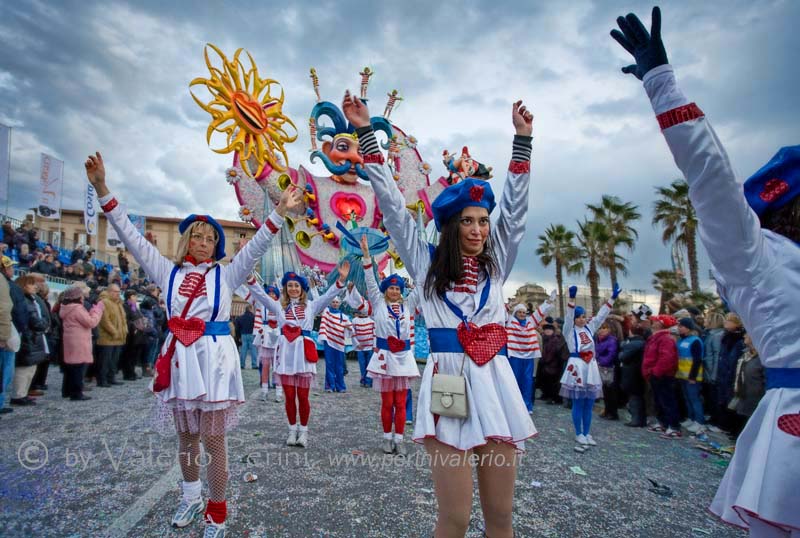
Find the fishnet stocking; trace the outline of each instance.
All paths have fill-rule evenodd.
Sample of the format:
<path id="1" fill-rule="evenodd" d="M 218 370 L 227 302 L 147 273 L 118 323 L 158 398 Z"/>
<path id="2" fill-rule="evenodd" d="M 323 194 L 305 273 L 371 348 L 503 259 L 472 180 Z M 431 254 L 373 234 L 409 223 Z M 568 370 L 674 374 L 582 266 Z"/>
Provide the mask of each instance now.
<path id="1" fill-rule="evenodd" d="M 227 447 L 224 435 L 204 435 L 202 439 L 206 453 L 207 469 L 207 478 L 209 490 L 209 500 L 217 502 L 224 501 L 226 497 L 226 490 L 228 478 Z"/>
<path id="2" fill-rule="evenodd" d="M 194 482 L 200 479 L 200 435 L 186 432 L 178 432 L 179 448 L 179 462 L 184 480 L 187 482 Z"/>

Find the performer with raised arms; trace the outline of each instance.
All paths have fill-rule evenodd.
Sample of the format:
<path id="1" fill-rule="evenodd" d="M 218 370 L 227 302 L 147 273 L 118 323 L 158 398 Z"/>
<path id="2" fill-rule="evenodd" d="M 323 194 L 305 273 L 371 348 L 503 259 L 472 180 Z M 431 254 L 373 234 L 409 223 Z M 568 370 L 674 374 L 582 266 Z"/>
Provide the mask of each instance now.
<path id="1" fill-rule="evenodd" d="M 702 110 L 681 92 L 661 38 L 661 14 L 658 7 L 653 8 L 651 33 L 633 13 L 616 19 L 620 29 L 610 33 L 636 61 L 622 70 L 642 80 L 663 134 L 677 164 L 689 184 L 689 197 L 697 214 L 699 234 L 713 265 L 720 294 L 741 318 L 766 370 L 767 390 L 738 439 L 735 451 L 710 510 L 727 522 L 749 529 L 751 537 L 787 537 L 800 535 L 800 518 L 797 489 L 800 478 L 800 325 L 800 173 L 800 146 L 785 147 L 743 184 L 737 178 L 725 150 Z"/>
<path id="2" fill-rule="evenodd" d="M 282 278 L 281 302 L 277 301 L 258 288 L 251 290 L 255 299 L 277 316 L 280 332 L 276 351 L 275 372 L 278 376 L 284 392 L 285 406 L 289 428 L 289 434 L 285 444 L 289 446 L 299 446 L 305 448 L 308 443 L 308 424 L 311 410 L 309 399 L 310 388 L 316 374 L 316 364 L 318 360 L 316 345 L 311 336 L 315 317 L 344 289 L 350 266 L 349 261 L 345 260 L 338 267 L 339 279 L 317 298 L 309 299 L 310 288 L 307 279 L 295 271 L 287 271 Z M 296 424 L 299 412 L 300 425 Z"/>
<path id="3" fill-rule="evenodd" d="M 242 285 L 283 224 L 285 215 L 302 204 L 302 192 L 293 188 L 287 189 L 265 223 L 251 240 L 224 266 L 218 263 L 225 257 L 225 236 L 221 225 L 209 215 L 190 215 L 179 224 L 180 238 L 175 262 L 165 257 L 135 229 L 126 212 L 106 186 L 104 162 L 99 152 L 87 158 L 85 167 L 88 179 L 95 189 L 107 219 L 151 280 L 167 292 L 166 301 L 169 332 L 156 364 L 156 374 L 152 386 L 162 410 L 161 418 L 173 422 L 178 434 L 183 496 L 171 524 L 176 527 L 187 527 L 203 510 L 200 476 L 200 441 L 204 445 L 209 461 L 207 472 L 210 496 L 205 509 L 205 538 L 224 538 L 227 512 L 226 491 L 228 477 L 226 431 L 236 423 L 236 407 L 245 402 L 237 348 L 228 328 L 233 291 Z"/>
<path id="4" fill-rule="evenodd" d="M 435 532 L 436 538 L 465 536 L 470 518 L 473 484 L 470 456 L 476 454 L 480 497 L 488 537 L 512 538 L 512 509 L 516 471 L 516 452 L 524 449 L 524 441 L 537 433 L 527 412 L 506 355 L 506 313 L 501 289 L 513 266 L 525 230 L 529 192 L 532 116 L 520 100 L 512 105 L 512 121 L 516 131 L 508 177 L 500 203 L 501 211 L 497 225 L 490 225 L 489 215 L 496 205 L 490 183 L 470 177 L 445 189 L 432 204 L 432 212 L 442 238 L 435 248 L 419 237 L 415 222 L 383 158 L 372 129 L 367 105 L 347 92 L 342 107 L 347 119 L 356 127 L 367 172 L 383 215 L 383 222 L 412 278 L 425 286 L 421 308 L 429 329 L 431 354 L 422 378 L 413 440 L 423 442 L 432 459 L 432 473 L 439 509 Z"/>

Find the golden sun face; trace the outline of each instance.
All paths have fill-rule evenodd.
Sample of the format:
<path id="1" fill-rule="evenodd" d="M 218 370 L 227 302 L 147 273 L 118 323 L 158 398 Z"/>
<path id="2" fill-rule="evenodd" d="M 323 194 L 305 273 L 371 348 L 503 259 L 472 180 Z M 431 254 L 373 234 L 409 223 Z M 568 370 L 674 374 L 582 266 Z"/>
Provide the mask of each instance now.
<path id="1" fill-rule="evenodd" d="M 286 171 L 288 159 L 285 144 L 296 141 L 297 133 L 295 125 L 282 111 L 284 100 L 284 92 L 276 80 L 260 78 L 257 67 L 251 55 L 246 52 L 251 67 L 246 68 L 239 57 L 244 49 L 237 49 L 231 62 L 214 44 L 207 44 L 204 53 L 211 78 L 198 77 L 191 81 L 190 86 L 204 85 L 213 98 L 206 104 L 191 92 L 196 103 L 213 117 L 207 129 L 207 143 L 211 144 L 211 136 L 215 131 L 226 136 L 226 146 L 212 151 L 223 154 L 237 151 L 242 168 L 251 177 L 257 177 L 268 163 L 276 171 Z M 209 57 L 209 48 L 213 50 L 222 62 L 221 68 L 214 67 Z"/>

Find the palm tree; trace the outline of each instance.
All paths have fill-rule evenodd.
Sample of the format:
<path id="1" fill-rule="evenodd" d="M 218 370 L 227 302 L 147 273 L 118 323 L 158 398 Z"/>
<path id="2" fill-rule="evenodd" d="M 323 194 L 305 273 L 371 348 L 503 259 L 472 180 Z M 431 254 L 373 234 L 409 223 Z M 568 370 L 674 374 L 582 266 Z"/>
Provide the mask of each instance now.
<path id="1" fill-rule="evenodd" d="M 546 230 L 544 234 L 537 236 L 540 242 L 536 252 L 545 268 L 555 261 L 556 278 L 558 290 L 560 313 L 563 318 L 565 310 L 563 288 L 563 272 L 565 271 L 569 274 L 574 274 L 580 270 L 575 265 L 579 258 L 579 251 L 574 243 L 575 237 L 574 232 L 567 230 L 565 226 L 560 224 L 555 225 L 551 224 Z"/>
<path id="2" fill-rule="evenodd" d="M 654 204 L 653 226 L 659 224 L 663 226 L 662 240 L 666 245 L 675 240 L 686 247 L 692 292 L 700 292 L 698 268 L 696 234 L 697 228 L 697 217 L 688 195 L 689 189 L 688 184 L 682 178 L 673 181 L 669 187 L 657 187 L 656 191 L 660 198 Z"/>
<path id="3" fill-rule="evenodd" d="M 601 266 L 609 270 L 612 288 L 618 284 L 617 273 L 627 274 L 626 260 L 615 251 L 619 245 L 627 247 L 629 251 L 633 251 L 635 241 L 638 237 L 638 232 L 631 224 L 642 217 L 637 208 L 639 207 L 629 202 L 622 202 L 617 196 L 603 195 L 599 205 L 587 204 L 594 221 L 602 224 L 610 240 L 606 244 L 606 253 L 601 262 Z"/>
<path id="4" fill-rule="evenodd" d="M 672 270 L 659 270 L 654 273 L 652 283 L 655 289 L 661 293 L 658 313 L 664 313 L 664 308 L 668 301 L 678 294 L 688 291 L 688 288 L 682 275 Z"/>
<path id="5" fill-rule="evenodd" d="M 588 261 L 587 281 L 589 282 L 593 313 L 597 313 L 600 307 L 599 286 L 599 275 L 598 268 L 607 255 L 606 245 L 610 239 L 610 237 L 605 228 L 601 223 L 584 219 L 584 221 L 578 223 L 579 227 L 578 242 L 580 246 L 581 259 Z M 583 262 L 579 262 L 581 269 L 583 269 Z"/>

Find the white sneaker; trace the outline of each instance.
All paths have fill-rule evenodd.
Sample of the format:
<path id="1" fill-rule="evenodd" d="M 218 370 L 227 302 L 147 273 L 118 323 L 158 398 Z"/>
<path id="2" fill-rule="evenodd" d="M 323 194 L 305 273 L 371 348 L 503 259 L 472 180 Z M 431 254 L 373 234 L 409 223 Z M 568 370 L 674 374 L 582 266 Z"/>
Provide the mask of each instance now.
<path id="1" fill-rule="evenodd" d="M 597 444 L 594 440 L 591 435 L 585 435 L 586 443 L 587 444 L 591 446 L 596 446 Z"/>
<path id="2" fill-rule="evenodd" d="M 301 447 L 306 448 L 308 443 L 308 432 L 306 431 L 300 431 L 297 437 L 296 446 L 300 446 Z"/>
<path id="3" fill-rule="evenodd" d="M 226 533 L 226 527 L 225 523 L 214 523 L 210 518 L 206 518 L 206 525 L 204 533 L 202 538 L 224 538 Z"/>
<path id="4" fill-rule="evenodd" d="M 695 422 L 692 420 L 687 418 L 687 419 L 682 422 L 680 422 L 680 426 L 684 428 L 689 429 L 689 427 Z"/>
<path id="5" fill-rule="evenodd" d="M 201 497 L 194 500 L 187 500 L 181 497 L 181 501 L 172 519 L 171 525 L 176 528 L 182 528 L 187 526 L 193 522 L 195 518 L 202 514 L 204 508 L 204 504 Z"/>
<path id="6" fill-rule="evenodd" d="M 384 438 L 381 447 L 384 454 L 392 454 L 394 451 L 393 443 L 392 439 L 388 439 Z"/>
<path id="7" fill-rule="evenodd" d="M 700 424 L 696 425 L 698 426 L 696 430 L 691 433 L 695 436 L 698 437 L 705 435 L 707 431 L 705 425 L 701 425 Z"/>
<path id="8" fill-rule="evenodd" d="M 283 393 L 282 389 L 280 386 L 276 388 L 275 398 L 274 401 L 277 402 L 281 402 Z"/>
<path id="9" fill-rule="evenodd" d="M 702 427 L 699 423 L 693 422 L 687 428 L 686 426 L 687 431 L 688 431 L 693 434 L 696 434 Z"/>
<path id="10" fill-rule="evenodd" d="M 709 431 L 715 433 L 721 433 L 724 431 L 723 430 L 713 425 L 707 425 L 706 428 Z"/>
<path id="11" fill-rule="evenodd" d="M 289 434 L 286 441 L 286 445 L 289 446 L 296 446 L 298 443 L 298 431 L 293 429 L 289 431 Z"/>
<path id="12" fill-rule="evenodd" d="M 262 392 L 261 397 L 262 401 L 267 402 L 268 400 L 268 391 L 266 391 L 262 390 Z"/>
<path id="13" fill-rule="evenodd" d="M 395 452 L 400 456 L 406 456 L 407 454 L 407 449 L 403 440 L 399 441 L 395 441 L 394 444 Z"/>
<path id="14" fill-rule="evenodd" d="M 588 443 L 586 436 L 585 436 L 582 434 L 576 436 L 576 442 L 581 445 L 587 445 Z"/>

